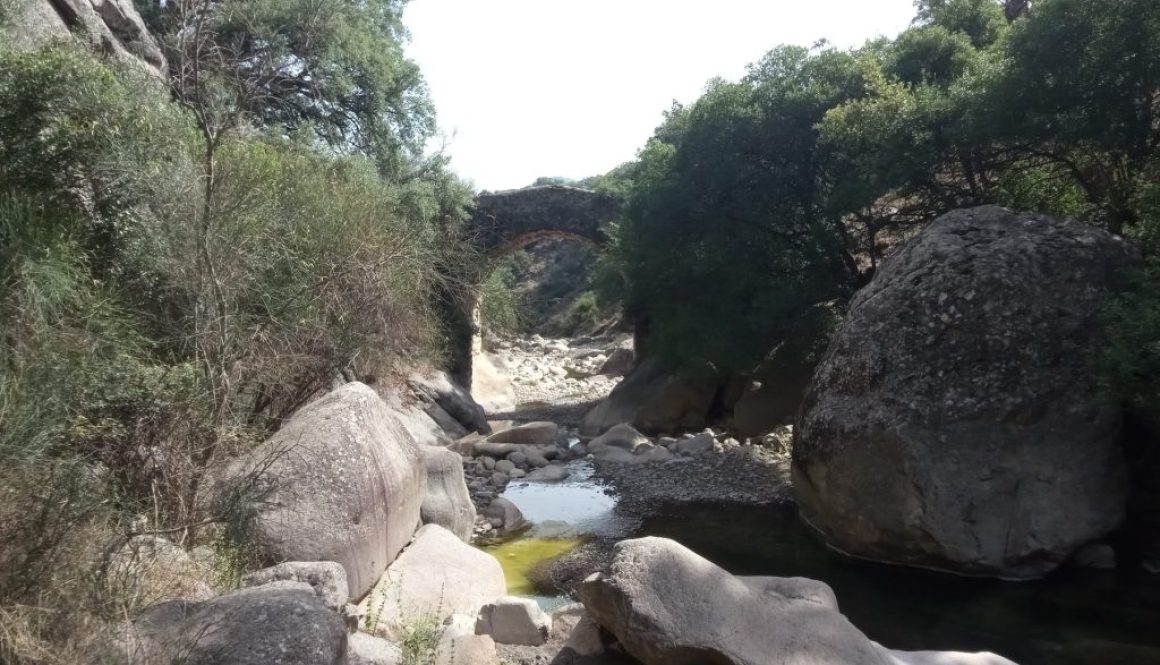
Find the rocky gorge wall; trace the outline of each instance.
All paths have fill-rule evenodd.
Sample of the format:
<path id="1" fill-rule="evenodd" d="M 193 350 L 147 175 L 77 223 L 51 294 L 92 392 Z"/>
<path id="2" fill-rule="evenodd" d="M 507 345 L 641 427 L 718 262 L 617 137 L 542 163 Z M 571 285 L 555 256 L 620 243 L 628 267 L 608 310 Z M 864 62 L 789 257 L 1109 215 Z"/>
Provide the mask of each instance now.
<path id="1" fill-rule="evenodd" d="M 106 54 L 161 78 L 167 74 L 167 63 L 160 45 L 148 29 L 131 0 L 23 0 L 11 3 L 16 12 L 7 23 L 7 27 L 0 25 L 0 35 L 7 44 L 22 50 L 29 50 L 53 40 L 75 38 L 99 53 Z"/>

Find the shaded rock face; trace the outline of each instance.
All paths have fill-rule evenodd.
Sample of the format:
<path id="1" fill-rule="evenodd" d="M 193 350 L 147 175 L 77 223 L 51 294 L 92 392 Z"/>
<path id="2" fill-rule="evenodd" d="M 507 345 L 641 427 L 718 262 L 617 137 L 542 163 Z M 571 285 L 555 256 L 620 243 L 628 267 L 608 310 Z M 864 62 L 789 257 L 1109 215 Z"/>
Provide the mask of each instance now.
<path id="1" fill-rule="evenodd" d="M 601 366 L 598 373 L 603 375 L 618 376 L 622 376 L 628 373 L 632 368 L 636 361 L 636 357 L 634 349 L 621 347 L 613 350 L 606 360 Z"/>
<path id="2" fill-rule="evenodd" d="M 128 627 L 126 646 L 129 663 L 144 665 L 159 663 L 182 663 L 186 665 L 318 665 L 346 663 L 347 635 L 341 616 L 326 607 L 308 584 L 295 582 L 277 582 L 273 584 L 243 590 L 202 602 L 173 601 L 150 607 Z"/>
<path id="3" fill-rule="evenodd" d="M 16 48 L 33 49 L 52 40 L 74 35 L 95 50 L 112 55 L 128 63 L 141 66 L 144 70 L 161 78 L 167 73 L 167 63 L 159 44 L 148 30 L 131 0 L 29 0 L 15 5 L 18 11 L 8 28 L 0 28 L 0 36 Z"/>
<path id="4" fill-rule="evenodd" d="M 822 582 L 736 577 L 672 540 L 651 537 L 619 542 L 608 573 L 594 575 L 582 584 L 579 595 L 590 616 L 619 640 L 629 654 L 647 665 L 803 665 L 830 664 L 885 665 L 886 661 L 873 643 L 837 611 L 832 603 L 833 594 Z"/>
<path id="5" fill-rule="evenodd" d="M 1118 284 L 1119 271 L 1137 261 L 1134 252 L 1117 238 L 1078 223 L 1016 214 L 990 206 L 953 212 L 942 217 L 884 261 L 870 285 L 856 295 L 809 388 L 795 430 L 793 453 L 794 488 L 804 516 L 836 548 L 862 557 L 966 573 L 1018 578 L 1038 577 L 1058 566 L 1073 550 L 1110 532 L 1122 521 L 1127 484 L 1119 442 L 1120 414 L 1100 401 L 1091 362 L 1100 349 L 1096 313 Z"/>
<path id="6" fill-rule="evenodd" d="M 434 405 L 458 422 L 465 428 L 485 435 L 491 432 L 484 410 L 472 397 L 470 393 L 455 382 L 444 372 L 435 371 L 411 376 L 407 381 L 423 403 Z M 438 422 L 439 417 L 431 416 Z"/>
<path id="7" fill-rule="evenodd" d="M 581 429 L 583 435 L 596 436 L 621 423 L 629 423 L 646 433 L 670 433 L 702 429 L 707 425 L 712 407 L 722 381 L 710 375 L 695 377 L 677 375 L 664 368 L 655 358 L 648 358 L 641 361 L 608 396 L 585 416 Z"/>
<path id="8" fill-rule="evenodd" d="M 350 598 L 363 596 L 409 540 L 419 522 L 426 478 L 419 447 L 383 400 L 368 386 L 355 382 L 343 386 L 301 409 L 265 444 L 231 464 L 218 491 L 245 486 L 248 478 L 258 475 L 267 495 L 255 497 L 255 542 L 270 561 L 336 561 L 346 570 Z"/>
<path id="9" fill-rule="evenodd" d="M 476 517 L 476 511 L 466 483 L 461 456 L 453 451 L 441 448 L 432 448 L 424 447 L 422 451 L 427 475 L 426 491 L 421 506 L 421 517 L 424 524 L 437 524 L 447 529 L 465 542 L 470 542 Z"/>
<path id="10" fill-rule="evenodd" d="M 732 407 L 733 427 L 739 437 L 754 437 L 768 433 L 778 426 L 793 423 L 815 369 L 825 352 L 829 341 L 841 317 L 839 304 L 835 301 L 816 305 L 807 310 L 791 327 L 780 344 L 773 349 L 753 373 L 744 391 Z"/>

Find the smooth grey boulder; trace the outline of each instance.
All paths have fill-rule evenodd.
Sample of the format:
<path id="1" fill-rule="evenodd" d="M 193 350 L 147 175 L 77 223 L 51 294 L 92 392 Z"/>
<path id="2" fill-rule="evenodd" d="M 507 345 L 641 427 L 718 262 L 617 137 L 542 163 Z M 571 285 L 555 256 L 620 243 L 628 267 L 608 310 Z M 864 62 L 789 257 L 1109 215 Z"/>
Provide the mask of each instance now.
<path id="1" fill-rule="evenodd" d="M 603 434 L 595 438 L 587 444 L 590 452 L 601 447 L 606 446 L 617 448 L 630 452 L 634 452 L 640 447 L 649 445 L 651 442 L 649 438 L 627 423 L 622 423 L 613 427 Z"/>
<path id="2" fill-rule="evenodd" d="M 342 611 L 349 599 L 349 588 L 344 568 L 336 562 L 324 561 L 320 562 L 286 562 L 264 569 L 244 575 L 241 583 L 248 587 L 259 586 L 279 581 L 294 581 L 308 584 L 320 598 L 327 607 L 335 611 Z"/>
<path id="3" fill-rule="evenodd" d="M 490 443 L 536 445 L 544 445 L 555 444 L 558 434 L 559 428 L 557 424 L 552 422 L 530 422 L 490 435 L 487 440 Z"/>
<path id="4" fill-rule="evenodd" d="M 419 448 L 387 404 L 368 386 L 354 381 L 344 385 L 301 409 L 267 442 L 230 464 L 213 491 L 221 502 L 244 491 L 255 514 L 253 534 L 255 543 L 268 561 L 337 561 L 346 571 L 350 597 L 357 598 L 366 593 L 415 532 L 427 480 Z"/>
<path id="5" fill-rule="evenodd" d="M 963 573 L 1014 578 L 1037 578 L 1058 567 L 1076 549 L 1117 529 L 1123 518 L 1128 485 L 1119 439 L 1121 415 L 1101 395 L 1092 364 L 1101 351 L 1098 312 L 1120 286 L 1120 272 L 1139 263 L 1136 253 L 1122 240 L 1086 225 L 987 206 L 945 214 L 881 263 L 872 282 L 856 295 L 812 381 L 793 432 L 793 487 L 804 517 L 834 548 L 865 558 Z"/>
<path id="6" fill-rule="evenodd" d="M 422 452 L 427 478 L 426 489 L 421 506 L 421 518 L 424 524 L 437 524 L 449 530 L 465 542 L 470 542 L 476 517 L 476 511 L 466 483 L 461 455 L 446 449 L 423 447 Z"/>
<path id="7" fill-rule="evenodd" d="M 127 627 L 124 642 L 129 662 L 135 665 L 153 665 L 157 663 L 181 663 L 185 665 L 337 665 L 346 664 L 347 634 L 340 615 L 326 607 L 308 583 L 276 582 L 272 584 L 242 590 L 202 602 L 172 601 L 149 607 Z"/>
<path id="8" fill-rule="evenodd" d="M 435 648 L 434 665 L 500 665 L 501 661 L 497 653 L 495 642 L 490 636 L 475 634 L 476 618 L 469 616 L 457 614 L 449 617 L 445 622 Z"/>
<path id="9" fill-rule="evenodd" d="M 356 632 L 348 636 L 347 665 L 402 665 L 404 661 L 402 650 L 397 645 L 382 638 L 376 637 L 360 632 Z"/>
<path id="10" fill-rule="evenodd" d="M 551 627 L 551 619 L 540 607 L 535 599 L 510 596 L 503 596 L 483 606 L 479 614 L 475 629 L 476 634 L 491 636 L 496 643 L 505 644 L 539 646 L 547 641 Z"/>
<path id="11" fill-rule="evenodd" d="M 483 605 L 505 594 L 506 582 L 501 566 L 494 557 L 463 542 L 443 527 L 432 524 L 421 527 L 414 540 L 387 569 L 380 580 L 359 606 L 363 630 L 371 634 L 397 640 L 404 638 L 408 624 L 429 617 L 442 617 L 454 614 L 475 617 Z"/>
<path id="12" fill-rule="evenodd" d="M 501 526 L 497 527 L 503 531 L 508 532 L 518 529 L 525 525 L 525 520 L 519 508 L 509 500 L 503 497 L 495 497 L 482 512 L 483 516 L 489 519 L 498 520 Z"/>
<path id="13" fill-rule="evenodd" d="M 650 537 L 619 542 L 613 549 L 613 561 L 607 573 L 590 576 L 580 587 L 580 597 L 590 617 L 616 637 L 629 654 L 647 665 L 816 665 L 821 664 L 888 665 L 874 644 L 829 604 L 816 599 L 781 595 L 775 586 L 736 577 L 672 540 Z"/>
<path id="14" fill-rule="evenodd" d="M 556 639 L 565 638 L 564 649 L 571 650 L 577 655 L 583 657 L 592 657 L 601 655 L 604 651 L 604 645 L 599 626 L 588 615 L 582 604 L 578 603 L 573 603 L 557 609 L 551 614 L 552 628 L 552 637 Z"/>

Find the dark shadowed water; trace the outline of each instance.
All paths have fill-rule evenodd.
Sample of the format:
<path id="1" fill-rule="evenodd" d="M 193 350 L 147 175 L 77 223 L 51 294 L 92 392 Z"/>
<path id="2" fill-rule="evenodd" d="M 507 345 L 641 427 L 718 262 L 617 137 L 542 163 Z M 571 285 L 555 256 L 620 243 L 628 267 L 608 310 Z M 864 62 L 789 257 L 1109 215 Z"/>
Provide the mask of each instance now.
<path id="1" fill-rule="evenodd" d="M 1037 582 L 1011 582 L 963 577 L 858 561 L 830 551 L 798 518 L 795 505 L 753 506 L 730 504 L 695 504 L 670 507 L 640 522 L 621 515 L 607 489 L 592 479 L 590 466 L 579 461 L 570 465 L 574 475 L 562 484 L 515 483 L 505 492 L 537 526 L 528 535 L 529 540 L 597 535 L 607 537 L 659 536 L 674 539 L 733 573 L 743 575 L 802 576 L 824 581 L 833 587 L 843 613 L 869 637 L 892 649 L 994 651 L 1025 665 L 1160 665 L 1160 580 L 1156 576 L 1110 571 L 1069 570 Z M 531 568 L 543 558 L 519 563 L 515 568 Z M 541 603 L 558 604 L 562 599 L 541 599 Z"/>
<path id="2" fill-rule="evenodd" d="M 749 575 L 803 576 L 824 581 L 834 588 L 843 614 L 871 638 L 893 649 L 993 651 L 1024 665 L 1160 665 L 1160 580 L 1154 576 L 1106 571 L 1070 570 L 1037 582 L 1008 582 L 962 577 L 857 561 L 830 551 L 799 519 L 793 504 L 764 507 L 702 504 L 673 507 L 645 520 L 637 534 L 672 538 L 733 573 Z"/>

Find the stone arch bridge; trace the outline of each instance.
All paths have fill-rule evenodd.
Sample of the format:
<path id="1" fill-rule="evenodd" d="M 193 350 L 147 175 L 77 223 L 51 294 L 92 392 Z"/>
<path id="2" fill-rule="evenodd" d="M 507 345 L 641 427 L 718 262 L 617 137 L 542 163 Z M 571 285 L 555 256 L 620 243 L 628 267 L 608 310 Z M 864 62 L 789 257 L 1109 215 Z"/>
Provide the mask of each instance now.
<path id="1" fill-rule="evenodd" d="M 496 192 L 483 192 L 476 197 L 474 211 L 469 223 L 469 235 L 484 256 L 486 264 L 477 273 L 476 294 L 464 310 L 459 311 L 452 327 L 460 333 L 453 336 L 455 346 L 452 350 L 452 374 L 469 388 L 471 384 L 473 354 L 481 351 L 481 335 L 478 290 L 493 268 L 500 260 L 533 242 L 548 238 L 569 238 L 598 245 L 606 242 L 605 227 L 620 214 L 620 206 L 614 199 L 589 190 L 573 187 L 551 185 Z"/>
<path id="2" fill-rule="evenodd" d="M 553 237 L 568 237 L 601 245 L 605 240 L 604 226 L 619 214 L 619 206 L 613 199 L 585 189 L 563 186 L 541 186 L 497 192 L 482 192 L 476 199 L 474 212 L 470 222 L 470 229 L 475 240 L 491 260 L 498 260 L 537 240 Z"/>

